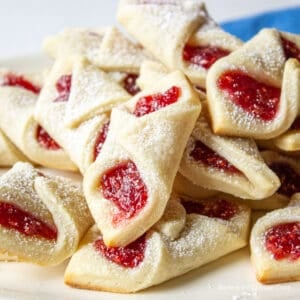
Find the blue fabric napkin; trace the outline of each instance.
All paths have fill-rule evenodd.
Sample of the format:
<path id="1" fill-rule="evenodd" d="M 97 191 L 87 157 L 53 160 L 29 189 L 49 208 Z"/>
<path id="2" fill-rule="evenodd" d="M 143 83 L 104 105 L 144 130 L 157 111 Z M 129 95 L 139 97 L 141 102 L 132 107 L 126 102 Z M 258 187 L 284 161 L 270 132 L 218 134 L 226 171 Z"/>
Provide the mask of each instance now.
<path id="1" fill-rule="evenodd" d="M 268 12 L 253 16 L 236 20 L 225 22 L 221 24 L 224 30 L 235 35 L 236 36 L 245 41 L 249 40 L 252 37 L 259 31 L 263 28 L 276 28 L 282 31 L 288 31 L 286 32 L 296 33 L 300 34 L 300 6 L 291 8 Z"/>

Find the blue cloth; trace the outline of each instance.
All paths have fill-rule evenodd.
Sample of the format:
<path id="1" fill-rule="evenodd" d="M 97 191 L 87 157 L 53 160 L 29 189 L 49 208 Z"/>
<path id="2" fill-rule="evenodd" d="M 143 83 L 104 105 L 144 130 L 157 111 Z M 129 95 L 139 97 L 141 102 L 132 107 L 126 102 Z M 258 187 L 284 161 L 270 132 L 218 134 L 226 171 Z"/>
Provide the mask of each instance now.
<path id="1" fill-rule="evenodd" d="M 225 31 L 229 32 L 236 36 L 245 41 L 249 40 L 252 37 L 259 31 L 263 28 L 276 28 L 282 31 L 288 31 L 286 32 L 296 33 L 300 34 L 300 6 L 296 7 L 269 12 L 264 13 L 250 17 L 240 19 L 231 21 L 225 22 L 221 25 Z"/>

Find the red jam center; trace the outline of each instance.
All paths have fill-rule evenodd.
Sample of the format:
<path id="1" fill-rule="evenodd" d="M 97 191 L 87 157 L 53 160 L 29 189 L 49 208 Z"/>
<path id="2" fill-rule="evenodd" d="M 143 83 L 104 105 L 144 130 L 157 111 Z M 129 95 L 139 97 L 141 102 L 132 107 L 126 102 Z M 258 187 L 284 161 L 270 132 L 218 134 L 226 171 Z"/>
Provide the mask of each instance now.
<path id="1" fill-rule="evenodd" d="M 42 221 L 38 219 L 14 205 L 4 202 L 0 202 L 0 225 L 6 228 L 16 230 L 23 234 L 27 236 L 31 236 L 44 238 L 48 240 L 57 240 L 57 232 L 56 228 L 52 228 Z"/>
<path id="2" fill-rule="evenodd" d="M 300 50 L 297 45 L 293 42 L 282 37 L 281 38 L 281 39 L 283 47 L 285 53 L 286 59 L 293 58 L 294 58 L 300 61 Z"/>
<path id="3" fill-rule="evenodd" d="M 94 161 L 95 161 L 102 149 L 104 143 L 107 137 L 108 132 L 109 128 L 110 120 L 103 125 L 102 129 L 99 134 L 96 140 L 94 150 Z"/>
<path id="4" fill-rule="evenodd" d="M 156 111 L 167 106 L 172 104 L 176 102 L 180 96 L 182 90 L 178 87 L 174 86 L 163 93 L 158 93 L 153 95 L 145 96 L 139 99 L 136 105 L 134 112 L 135 116 L 140 117 Z"/>
<path id="5" fill-rule="evenodd" d="M 223 199 L 210 199 L 212 200 L 203 201 L 199 202 L 183 200 L 182 203 L 185 209 L 187 214 L 198 214 L 213 218 L 217 218 L 225 220 L 229 220 L 231 219 L 238 213 L 239 209 L 237 205 L 235 203 L 227 201 Z"/>
<path id="6" fill-rule="evenodd" d="M 273 163 L 269 166 L 276 174 L 279 178 L 281 183 L 281 185 L 277 192 L 286 196 L 290 197 L 295 193 L 296 193 L 300 192 L 300 177 L 299 175 L 293 167 L 287 163 L 279 162 L 275 163 Z"/>
<path id="7" fill-rule="evenodd" d="M 40 146 L 48 150 L 58 150 L 62 148 L 55 142 L 55 141 L 45 130 L 45 129 L 38 125 L 36 133 L 36 138 Z"/>
<path id="8" fill-rule="evenodd" d="M 209 69 L 217 60 L 223 57 L 228 55 L 230 52 L 227 50 L 222 49 L 214 46 L 194 46 L 186 44 L 184 48 L 183 53 L 183 60 L 190 63 L 197 65 L 205 69 Z"/>
<path id="9" fill-rule="evenodd" d="M 286 223 L 277 225 L 271 228 L 266 232 L 265 237 L 265 245 L 267 250 L 272 253 L 275 260 L 288 259 L 293 261 L 299 259 L 300 255 L 300 223 L 293 222 L 291 223 Z"/>
<path id="10" fill-rule="evenodd" d="M 95 250 L 105 256 L 105 258 L 123 267 L 128 268 L 134 268 L 138 266 L 144 259 L 145 252 L 146 246 L 146 239 L 144 235 L 138 239 L 130 244 L 124 247 L 107 247 L 104 243 L 102 238 L 95 241 L 93 245 Z"/>
<path id="11" fill-rule="evenodd" d="M 36 94 L 39 94 L 41 88 L 35 85 L 22 76 L 20 75 L 16 75 L 11 73 L 7 73 L 3 78 L 3 80 L 0 85 L 4 86 L 8 86 L 19 87 L 27 90 L 32 92 Z"/>
<path id="12" fill-rule="evenodd" d="M 291 126 L 291 128 L 289 129 L 294 130 L 300 130 L 300 117 L 298 116 L 295 120 Z"/>
<path id="13" fill-rule="evenodd" d="M 148 196 L 147 188 L 144 183 L 136 166 L 132 161 L 128 161 L 119 164 L 109 170 L 102 176 L 101 181 L 101 187 L 103 195 L 105 198 L 113 202 L 119 209 L 120 213 L 114 216 L 113 220 L 116 224 L 123 219 L 128 219 L 134 217 L 146 204 Z"/>
<path id="14" fill-rule="evenodd" d="M 280 96 L 281 91 L 280 89 L 263 83 L 256 80 L 245 74 L 240 71 L 229 71 L 222 74 L 217 83 L 219 88 L 228 94 L 229 97 L 232 102 L 256 118 L 258 118 L 264 121 L 268 121 L 273 120 L 279 108 Z"/>
<path id="15" fill-rule="evenodd" d="M 130 73 L 123 79 L 122 85 L 127 92 L 133 96 L 140 92 L 140 88 L 138 86 L 136 82 L 139 75 Z"/>
<path id="16" fill-rule="evenodd" d="M 224 158 L 209 148 L 199 140 L 198 140 L 196 141 L 195 142 L 194 147 L 190 154 L 190 155 L 195 161 L 200 162 L 207 166 L 215 168 L 219 170 L 221 170 L 227 173 L 231 173 L 239 175 L 243 174 L 240 171 Z"/>
<path id="17" fill-rule="evenodd" d="M 56 83 L 56 88 L 58 95 L 54 102 L 67 102 L 69 99 L 71 88 L 72 79 L 72 75 L 70 74 L 68 75 L 62 75 L 58 80 Z"/>

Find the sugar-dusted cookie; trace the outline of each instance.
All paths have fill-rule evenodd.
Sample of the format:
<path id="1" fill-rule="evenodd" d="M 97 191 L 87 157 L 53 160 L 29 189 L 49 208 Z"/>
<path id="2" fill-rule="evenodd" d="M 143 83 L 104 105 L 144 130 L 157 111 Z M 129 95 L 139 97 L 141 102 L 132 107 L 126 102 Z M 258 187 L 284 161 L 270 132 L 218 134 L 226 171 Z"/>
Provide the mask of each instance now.
<path id="1" fill-rule="evenodd" d="M 138 78 L 140 66 L 144 60 L 149 59 L 150 56 L 146 54 L 143 48 L 130 40 L 115 27 L 101 29 L 78 29 L 74 28 L 66 29 L 57 35 L 47 38 L 44 43 L 44 50 L 51 56 L 57 59 L 73 56 L 80 56 L 86 58 L 93 64 L 110 74 L 112 79 L 117 81 L 122 86 L 132 95 L 136 94 L 139 90 L 135 80 Z"/>
<path id="2" fill-rule="evenodd" d="M 189 140 L 187 145 L 181 162 L 179 171 L 193 183 L 202 187 L 227 193 L 243 198 L 250 199 L 263 199 L 275 193 L 280 184 L 279 180 L 275 174 L 265 163 L 258 150 L 254 141 L 250 139 L 220 136 L 213 133 L 210 126 L 208 113 L 204 102 L 203 109 Z"/>
<path id="3" fill-rule="evenodd" d="M 119 21 L 128 31 L 135 38 L 158 60 L 162 62 L 170 71 L 181 70 L 190 78 L 193 83 L 204 88 L 207 71 L 216 60 L 227 55 L 241 46 L 242 42 L 236 38 L 222 30 L 211 18 L 208 14 L 204 5 L 201 1 L 177 0 L 168 1 L 140 0 L 123 0 L 119 2 L 118 14 L 117 16 Z"/>
<path id="4" fill-rule="evenodd" d="M 117 83 L 109 79 L 108 75 L 96 67 L 89 64 L 86 60 L 76 57 L 58 59 L 55 63 L 48 76 L 40 95 L 35 112 L 35 117 L 42 125 L 58 142 L 67 152 L 72 160 L 78 167 L 83 174 L 88 167 L 97 157 L 105 140 L 108 129 L 110 116 L 110 109 L 121 102 L 130 99 L 130 95 Z M 105 91 L 102 95 L 103 88 Z"/>
<path id="5" fill-rule="evenodd" d="M 72 258 L 65 272 L 65 283 L 74 287 L 123 293 L 135 292 L 163 282 L 199 267 L 229 253 L 245 246 L 247 242 L 250 218 L 250 210 L 239 202 L 230 198 L 212 198 L 197 202 L 173 196 L 168 204 L 163 218 L 146 233 L 125 247 L 118 247 L 110 248 L 105 245 L 98 229 L 94 226 L 84 238 L 79 249 Z"/>
<path id="6" fill-rule="evenodd" d="M 57 265 L 72 255 L 76 250 L 82 236 L 93 223 L 80 186 L 67 179 L 45 175 L 40 172 L 27 163 L 17 163 L 14 167 L 0 178 L 0 252 L 5 254 L 9 257 L 16 257 L 20 260 L 41 265 Z"/>
<path id="7" fill-rule="evenodd" d="M 66 153 L 61 146 L 45 129 L 42 125 L 35 120 L 34 116 L 34 112 L 41 86 L 35 79 L 25 75 L 3 70 L 0 74 L 0 97 L 1 101 L 0 112 L 0 127 L 4 133 L 31 161 L 44 166 L 60 169 L 71 170 L 75 170 L 76 166 L 71 162 Z"/>
<path id="8" fill-rule="evenodd" d="M 87 171 L 84 177 L 84 190 L 89 206 L 99 228 L 103 234 L 104 242 L 110 246 L 123 246 L 133 241 L 140 236 L 161 218 L 170 195 L 175 177 L 185 145 L 198 117 L 201 107 L 198 95 L 182 73 L 178 71 L 168 75 L 151 89 L 147 89 L 138 94 L 123 106 L 113 109 L 111 117 L 110 127 L 107 138 L 100 155 Z"/>
<path id="9" fill-rule="evenodd" d="M 300 269 L 299 265 L 300 249 L 300 219 L 299 194 L 295 194 L 289 206 L 285 208 L 272 211 L 261 218 L 257 221 L 252 230 L 250 243 L 251 247 L 251 259 L 256 272 L 256 276 L 259 281 L 263 283 L 275 283 L 300 280 Z"/>
<path id="10" fill-rule="evenodd" d="M 213 129 L 215 133 L 227 135 L 250 137 L 258 139 L 268 139 L 276 137 L 285 132 L 292 124 L 297 116 L 300 99 L 299 87 L 300 79 L 300 72 L 299 63 L 292 53 L 288 52 L 288 44 L 293 36 L 288 36 L 273 29 L 265 29 L 261 31 L 241 48 L 216 62 L 208 73 L 206 89 Z M 299 45 L 300 41 L 299 36 L 293 35 Z"/>

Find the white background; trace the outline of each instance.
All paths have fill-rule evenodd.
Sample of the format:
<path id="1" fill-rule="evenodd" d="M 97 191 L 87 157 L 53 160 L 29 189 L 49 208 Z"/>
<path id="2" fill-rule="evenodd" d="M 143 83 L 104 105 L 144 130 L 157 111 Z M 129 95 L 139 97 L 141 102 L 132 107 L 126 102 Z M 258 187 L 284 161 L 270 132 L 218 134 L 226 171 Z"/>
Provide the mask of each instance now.
<path id="1" fill-rule="evenodd" d="M 89 27 L 102 26 L 106 26 L 115 23 L 115 12 L 118 0 L 0 0 L 0 58 L 4 58 L 13 56 L 33 53 L 39 51 L 42 40 L 47 35 L 55 33 L 65 27 L 76 26 L 85 26 Z M 275 8 L 296 5 L 300 5 L 300 0 L 207 0 L 207 6 L 212 16 L 218 21 L 223 21 Z"/>

